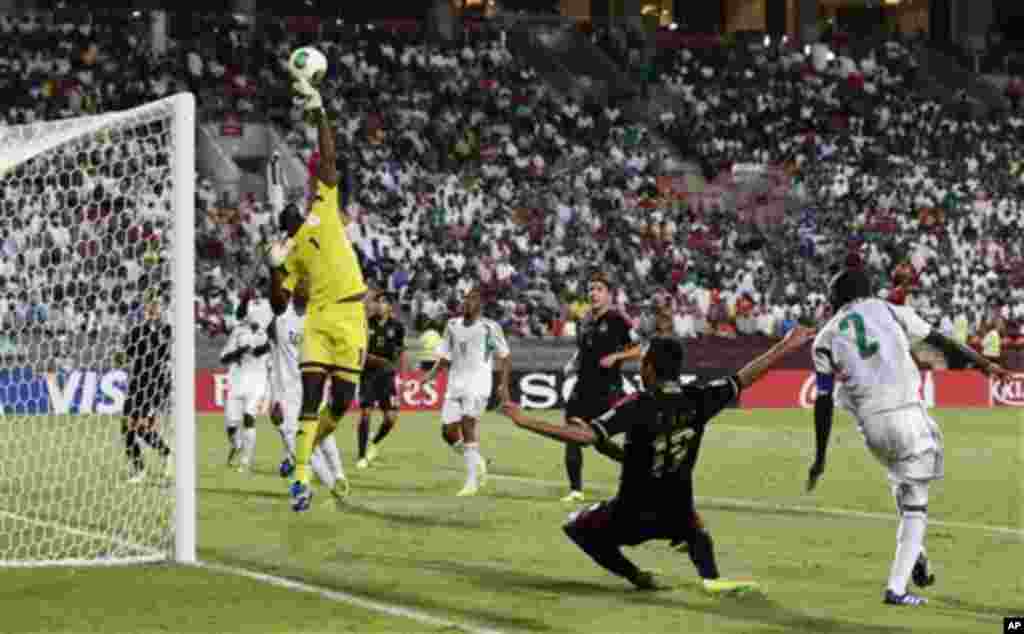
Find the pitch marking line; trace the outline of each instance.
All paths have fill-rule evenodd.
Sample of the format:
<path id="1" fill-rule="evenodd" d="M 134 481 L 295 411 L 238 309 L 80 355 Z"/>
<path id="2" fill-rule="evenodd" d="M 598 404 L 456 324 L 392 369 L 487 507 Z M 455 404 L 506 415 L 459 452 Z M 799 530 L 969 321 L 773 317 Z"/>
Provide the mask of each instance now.
<path id="1" fill-rule="evenodd" d="M 199 562 L 197 566 L 209 570 L 243 577 L 290 590 L 314 594 L 331 601 L 348 604 L 361 608 L 393 616 L 406 618 L 433 627 L 454 629 L 471 634 L 502 634 L 499 630 L 446 620 L 419 610 L 357 596 L 345 592 L 308 584 L 281 577 L 261 573 L 242 568 L 207 562 Z"/>
<path id="2" fill-rule="evenodd" d="M 746 499 L 696 496 L 696 501 L 730 507 L 737 510 L 782 510 L 808 514 L 841 517 L 853 517 L 865 519 L 883 520 L 896 522 L 897 518 L 895 514 L 888 514 L 860 511 L 842 508 L 805 506 L 762 502 Z M 929 526 L 976 530 L 1024 537 L 1024 529 L 1010 527 L 955 521 L 928 519 Z M 527 483 L 549 486 L 564 486 L 564 482 L 509 475 L 489 474 L 488 479 Z M 600 490 L 608 491 L 607 487 L 596 487 Z"/>

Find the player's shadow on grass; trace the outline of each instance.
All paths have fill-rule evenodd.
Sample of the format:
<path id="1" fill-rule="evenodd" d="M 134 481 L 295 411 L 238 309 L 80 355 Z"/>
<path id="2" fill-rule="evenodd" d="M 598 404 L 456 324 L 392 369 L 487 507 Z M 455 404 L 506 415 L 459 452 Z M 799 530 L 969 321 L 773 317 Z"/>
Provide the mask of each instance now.
<path id="1" fill-rule="evenodd" d="M 1000 622 L 1004 616 L 1024 613 L 1024 602 L 1014 607 L 1005 607 L 989 606 L 966 601 L 956 597 L 945 595 L 939 595 L 932 598 L 932 605 L 939 609 L 945 609 L 951 611 L 971 613 L 980 617 L 990 617 L 993 622 Z"/>
<path id="2" fill-rule="evenodd" d="M 455 517 L 440 517 L 416 515 L 405 513 L 393 513 L 368 507 L 354 502 L 350 499 L 340 503 L 340 510 L 349 514 L 379 519 L 404 526 L 418 528 L 435 527 L 440 526 L 467 529 L 482 529 L 491 527 L 491 524 L 479 521 L 463 519 Z"/>
<path id="3" fill-rule="evenodd" d="M 677 610 L 681 609 L 696 613 L 703 613 L 730 619 L 746 620 L 762 624 L 776 625 L 788 632 L 824 632 L 846 634 L 891 634 L 904 633 L 911 630 L 898 627 L 860 623 L 813 616 L 789 609 L 762 595 L 756 595 L 733 599 L 728 597 L 716 599 L 709 603 L 691 603 L 684 600 L 685 595 L 668 595 L 663 593 L 631 592 L 625 597 L 628 602 Z"/>

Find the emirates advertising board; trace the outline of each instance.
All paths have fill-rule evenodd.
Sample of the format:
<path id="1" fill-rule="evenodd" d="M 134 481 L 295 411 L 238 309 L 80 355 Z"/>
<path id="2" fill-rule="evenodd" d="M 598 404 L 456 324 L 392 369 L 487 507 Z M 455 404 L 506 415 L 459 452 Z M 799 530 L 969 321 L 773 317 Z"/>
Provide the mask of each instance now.
<path id="1" fill-rule="evenodd" d="M 29 368 L 8 368 L 0 370 L 0 412 L 7 415 L 91 414 L 102 415 L 120 415 L 127 393 L 128 375 L 123 369 L 77 370 L 41 373 Z M 998 384 L 976 371 L 940 371 L 922 371 L 922 397 L 929 407 L 950 408 L 1024 407 L 1024 373 L 1015 375 L 1012 381 Z M 770 372 L 760 381 L 743 392 L 736 406 L 743 408 L 811 408 L 816 396 L 814 372 L 802 370 L 780 370 Z M 528 409 L 560 409 L 564 406 L 575 384 L 575 379 L 557 371 L 513 371 L 511 385 L 513 399 Z M 396 392 L 401 408 L 407 411 L 440 410 L 447 380 L 443 372 L 433 381 L 425 381 L 423 372 L 401 373 L 396 379 Z M 197 411 L 201 413 L 218 413 L 223 411 L 230 389 L 226 372 L 218 370 L 200 370 L 196 376 Z M 624 388 L 630 393 L 642 388 L 639 376 L 626 374 Z M 714 377 L 682 376 L 687 381 Z"/>

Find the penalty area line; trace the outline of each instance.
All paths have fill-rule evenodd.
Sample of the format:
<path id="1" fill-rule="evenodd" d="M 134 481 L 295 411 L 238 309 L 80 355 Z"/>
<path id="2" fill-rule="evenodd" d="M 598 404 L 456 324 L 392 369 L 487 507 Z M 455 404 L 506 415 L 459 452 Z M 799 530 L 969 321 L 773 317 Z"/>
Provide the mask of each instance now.
<path id="1" fill-rule="evenodd" d="M 262 573 L 244 568 L 209 562 L 198 562 L 196 567 L 246 578 L 289 590 L 316 595 L 333 602 L 342 603 L 391 616 L 405 618 L 428 626 L 453 629 L 472 634 L 503 634 L 499 630 L 472 624 L 455 622 L 412 608 L 362 597 L 341 591 L 305 583 L 282 577 Z"/>

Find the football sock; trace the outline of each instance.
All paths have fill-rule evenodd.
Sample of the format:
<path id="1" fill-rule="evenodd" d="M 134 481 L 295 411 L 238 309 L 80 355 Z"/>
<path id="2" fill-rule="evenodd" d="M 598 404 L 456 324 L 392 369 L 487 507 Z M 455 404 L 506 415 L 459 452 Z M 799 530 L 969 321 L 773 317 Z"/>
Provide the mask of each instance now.
<path id="1" fill-rule="evenodd" d="M 290 429 L 286 430 L 283 424 L 276 427 L 281 437 L 286 450 L 286 458 L 294 458 L 295 452 L 295 435 L 294 431 Z"/>
<path id="2" fill-rule="evenodd" d="M 246 465 L 251 464 L 254 456 L 256 444 L 256 428 L 247 428 L 242 429 L 242 435 L 243 455 L 242 459 Z"/>
<path id="3" fill-rule="evenodd" d="M 165 456 L 169 455 L 171 451 L 157 431 L 153 430 L 142 432 L 141 437 L 148 445 L 157 450 L 160 455 Z"/>
<path id="4" fill-rule="evenodd" d="M 565 466 L 571 489 L 575 491 L 582 491 L 582 476 L 583 456 L 582 447 L 576 443 L 567 443 L 565 447 Z"/>
<path id="5" fill-rule="evenodd" d="M 618 545 L 593 536 L 589 536 L 569 523 L 563 527 L 564 532 L 589 556 L 599 565 L 615 574 L 631 580 L 639 574 L 639 569 L 627 558 L 623 554 Z"/>
<path id="6" fill-rule="evenodd" d="M 236 449 L 240 448 L 240 440 L 237 435 L 238 427 L 237 425 L 230 425 L 226 427 L 226 431 L 229 442 L 232 447 Z"/>
<path id="7" fill-rule="evenodd" d="M 361 415 L 358 425 L 358 446 L 359 452 L 358 454 L 360 459 L 364 458 L 366 453 L 366 448 L 368 443 L 370 428 L 370 418 L 366 415 Z"/>
<path id="8" fill-rule="evenodd" d="M 131 463 L 133 472 L 141 472 L 144 468 L 144 464 L 142 459 L 141 450 L 137 443 L 135 431 L 126 431 L 124 435 L 126 454 Z"/>
<path id="9" fill-rule="evenodd" d="M 394 422 L 387 418 L 385 418 L 383 424 L 378 430 L 372 442 L 376 445 L 380 443 L 392 430 L 394 426 Z"/>
<path id="10" fill-rule="evenodd" d="M 478 465 L 480 460 L 479 447 L 479 443 L 465 443 L 464 458 L 467 470 L 467 483 L 476 485 L 478 474 Z"/>
<path id="11" fill-rule="evenodd" d="M 324 486 L 331 488 L 334 486 L 336 480 L 335 475 L 331 468 L 329 463 L 324 454 L 320 445 L 313 452 L 310 460 L 310 464 L 313 471 Z"/>
<path id="12" fill-rule="evenodd" d="M 314 418 L 309 420 L 300 420 L 300 428 L 297 433 L 296 440 L 295 463 L 296 461 L 295 475 L 296 481 L 308 486 L 310 481 L 309 462 L 312 455 L 319 425 L 319 420 Z"/>
<path id="13" fill-rule="evenodd" d="M 897 534 L 897 547 L 888 582 L 888 589 L 901 596 L 906 593 L 907 584 L 918 557 L 922 549 L 927 522 L 927 516 L 923 508 L 904 506 Z"/>
<path id="14" fill-rule="evenodd" d="M 702 529 L 697 529 L 692 537 L 688 538 L 689 546 L 688 553 L 700 576 L 705 579 L 717 579 L 719 575 L 715 559 L 713 548 L 713 542 L 709 533 Z"/>
<path id="15" fill-rule="evenodd" d="M 328 468 L 339 478 L 344 478 L 344 474 L 341 456 L 333 434 L 331 434 L 321 440 L 318 448 L 322 454 L 327 463 Z"/>

